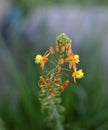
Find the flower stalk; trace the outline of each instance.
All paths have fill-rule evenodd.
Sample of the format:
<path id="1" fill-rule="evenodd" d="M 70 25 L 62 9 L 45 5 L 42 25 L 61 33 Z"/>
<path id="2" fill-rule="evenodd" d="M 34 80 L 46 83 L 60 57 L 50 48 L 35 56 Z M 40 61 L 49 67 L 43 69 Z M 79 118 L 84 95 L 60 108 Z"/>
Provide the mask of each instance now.
<path id="1" fill-rule="evenodd" d="M 49 120 L 56 124 L 53 125 L 56 127 L 55 130 L 62 130 L 64 129 L 62 125 L 62 119 L 61 121 L 62 114 L 60 114 L 64 112 L 64 106 L 63 108 L 60 104 L 62 99 L 60 97 L 62 93 L 62 91 L 63 93 L 69 84 L 69 79 L 66 78 L 66 77 L 63 73 L 64 70 L 70 72 L 74 82 L 75 84 L 77 79 L 83 78 L 84 74 L 82 69 L 77 70 L 77 64 L 80 62 L 78 54 L 74 54 L 72 48 L 72 43 L 70 39 L 68 38 L 66 34 L 63 33 L 57 37 L 56 40 L 56 44 L 55 48 L 51 46 L 48 51 L 45 52 L 44 55 L 38 54 L 35 58 L 35 63 L 40 64 L 40 66 L 42 70 L 43 73 L 41 74 L 38 85 L 39 85 L 40 90 L 39 95 L 39 99 L 42 107 L 42 111 L 47 112 L 48 116 L 47 115 L 48 119 Z M 63 65 L 63 64 L 67 64 L 68 63 L 69 68 L 64 68 Z M 48 68 L 46 68 L 47 66 L 48 63 L 50 67 Z M 64 78 L 65 76 L 66 79 L 64 80 L 63 76 Z"/>
<path id="2" fill-rule="evenodd" d="M 53 100 L 51 100 L 52 110 L 53 122 L 54 120 L 55 124 L 54 127 L 55 125 L 55 130 L 64 130 L 63 126 L 59 118 L 60 118 L 59 115 L 58 110 L 57 112 L 57 108 Z"/>

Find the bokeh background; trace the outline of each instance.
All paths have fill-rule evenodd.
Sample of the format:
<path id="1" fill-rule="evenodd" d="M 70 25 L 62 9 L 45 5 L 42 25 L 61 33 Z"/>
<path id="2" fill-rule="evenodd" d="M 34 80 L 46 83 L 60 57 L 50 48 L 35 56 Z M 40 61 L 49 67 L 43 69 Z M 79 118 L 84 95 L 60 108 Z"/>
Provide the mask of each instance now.
<path id="1" fill-rule="evenodd" d="M 65 33 L 73 40 L 72 46 L 74 52 L 79 54 L 81 61 L 78 68 L 83 68 L 85 73 L 85 77 L 77 82 L 77 84 L 73 84 L 71 77 L 70 78 L 71 83 L 64 93 L 62 95 L 62 105 L 64 105 L 66 109 L 64 116 L 64 122 L 63 122 L 65 130 L 108 130 L 108 66 L 108 0 L 0 0 L 0 130 L 48 130 L 48 124 L 44 123 L 44 118 L 41 112 L 40 104 L 38 100 L 38 95 L 39 89 L 37 84 L 39 77 L 40 70 L 38 65 L 34 64 L 34 58 L 36 54 L 41 53 L 43 54 L 49 47 L 51 45 L 55 43 L 55 38 L 61 33 Z"/>

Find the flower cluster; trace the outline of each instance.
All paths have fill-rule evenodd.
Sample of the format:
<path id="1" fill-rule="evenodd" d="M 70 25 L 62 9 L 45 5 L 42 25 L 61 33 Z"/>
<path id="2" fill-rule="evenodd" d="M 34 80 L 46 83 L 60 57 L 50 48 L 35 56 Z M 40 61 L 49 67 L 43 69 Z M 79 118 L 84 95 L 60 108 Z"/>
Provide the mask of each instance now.
<path id="1" fill-rule="evenodd" d="M 66 87 L 68 86 L 69 82 L 69 80 L 65 80 L 62 84 L 62 82 L 61 78 L 56 79 L 58 78 L 50 79 L 52 78 L 47 79 L 49 78 L 43 78 L 45 77 L 41 76 L 40 75 L 39 86 L 42 90 L 43 93 L 47 92 L 51 93 L 55 93 L 54 94 L 55 97 L 57 93 L 56 92 L 63 92 Z M 54 92 L 55 89 L 57 91 Z"/>
<path id="2" fill-rule="evenodd" d="M 55 48 L 51 46 L 48 51 L 47 51 L 42 55 L 40 54 L 36 55 L 35 59 L 35 63 L 40 64 L 40 66 L 42 70 L 43 74 L 40 76 L 39 81 L 39 86 L 40 90 L 39 99 L 41 103 L 43 109 L 48 109 L 48 111 L 53 111 L 54 107 L 55 108 L 54 104 L 58 107 L 59 105 L 59 111 L 60 109 L 59 103 L 60 105 L 61 100 L 60 95 L 62 91 L 63 93 L 65 89 L 69 84 L 69 79 L 65 78 L 66 79 L 62 78 L 63 74 L 64 73 L 62 73 L 64 69 L 70 71 L 71 73 L 71 75 L 74 81 L 75 84 L 77 79 L 83 78 L 84 74 L 82 70 L 83 69 L 77 69 L 77 65 L 80 61 L 79 59 L 79 55 L 78 54 L 74 54 L 72 50 L 72 43 L 70 39 L 63 33 L 57 37 L 56 40 L 56 44 Z M 54 67 L 52 68 L 50 68 L 47 70 L 45 66 L 47 66 L 47 63 L 49 63 L 51 67 L 53 63 Z M 63 68 L 63 64 L 68 64 L 69 67 L 67 68 Z M 55 118 L 55 115 L 54 116 Z M 57 117 L 58 119 L 58 116 Z"/>
<path id="3" fill-rule="evenodd" d="M 82 70 L 83 69 L 79 69 L 78 71 L 77 66 L 77 64 L 81 61 L 79 60 L 79 56 L 78 54 L 74 54 L 72 50 L 71 40 L 63 33 L 64 34 L 59 35 L 56 40 L 56 45 L 55 49 L 52 47 L 51 46 L 48 52 L 47 50 L 43 56 L 39 54 L 37 55 L 36 55 L 35 59 L 35 63 L 39 63 L 41 68 L 42 68 L 42 70 L 44 69 L 45 65 L 48 61 L 49 59 L 47 58 L 51 55 L 54 55 L 54 53 L 58 53 L 58 60 L 57 64 L 56 69 L 58 69 L 58 73 L 60 73 L 62 67 L 60 66 L 66 62 L 70 63 L 69 64 L 69 69 L 73 71 L 72 74 L 73 80 L 74 78 L 74 83 L 76 83 L 76 79 L 78 79 L 83 78 L 84 74 Z"/>

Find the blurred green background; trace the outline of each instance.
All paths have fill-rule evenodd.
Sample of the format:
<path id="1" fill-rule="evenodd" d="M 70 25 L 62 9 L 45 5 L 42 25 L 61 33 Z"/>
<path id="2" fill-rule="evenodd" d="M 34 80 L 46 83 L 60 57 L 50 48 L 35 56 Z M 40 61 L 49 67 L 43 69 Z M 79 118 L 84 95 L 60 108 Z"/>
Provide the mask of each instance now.
<path id="1" fill-rule="evenodd" d="M 108 91 L 107 87 L 108 75 L 107 77 L 108 71 L 107 67 L 108 65 L 108 60 L 107 55 L 108 49 L 108 6 L 107 8 L 108 2 L 107 0 L 54 0 L 40 0 L 1 0 L 0 7 L 0 130 L 50 130 L 49 125 L 44 122 L 44 118 L 41 112 L 40 104 L 38 100 L 38 95 L 39 89 L 37 84 L 39 77 L 40 69 L 38 65 L 34 64 L 34 59 L 35 55 L 39 53 L 43 54 L 45 50 L 47 50 L 50 45 L 54 45 L 55 39 L 59 34 L 63 32 L 67 34 L 73 41 L 72 45 L 74 52 L 79 54 L 81 59 L 79 66 L 79 68 L 83 68 L 85 73 L 85 77 L 77 82 L 77 84 L 73 84 L 73 81 L 70 75 L 70 85 L 62 95 L 62 105 L 66 107 L 66 110 L 64 114 L 64 121 L 63 123 L 65 130 L 108 130 Z"/>

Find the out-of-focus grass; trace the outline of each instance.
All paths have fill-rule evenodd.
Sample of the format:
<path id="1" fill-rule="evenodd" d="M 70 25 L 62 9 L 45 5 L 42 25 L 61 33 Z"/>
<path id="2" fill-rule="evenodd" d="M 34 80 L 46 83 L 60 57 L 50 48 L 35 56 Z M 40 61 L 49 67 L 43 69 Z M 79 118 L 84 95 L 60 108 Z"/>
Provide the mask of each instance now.
<path id="1" fill-rule="evenodd" d="M 42 128 L 42 123 L 41 123 L 43 119 L 41 117 L 40 111 L 40 107 L 39 103 L 37 99 L 38 89 L 37 84 L 38 74 L 38 70 L 35 65 L 33 60 L 35 55 L 35 51 L 34 53 L 32 49 L 29 49 L 23 45 L 22 46 L 15 43 L 13 44 L 16 44 L 16 48 L 12 48 L 12 46 L 10 49 L 5 46 L 6 45 L 1 44 L 0 50 L 1 56 L 0 60 L 1 72 L 0 76 L 1 82 L 0 86 L 1 92 L 1 100 L 0 109 L 1 115 L 6 123 L 6 125 L 8 128 L 9 129 L 23 129 L 21 130 L 28 129 L 36 129 L 34 128 L 40 129 L 41 126 Z"/>
<path id="2" fill-rule="evenodd" d="M 0 130 L 6 130 L 4 126 L 4 124 L 1 118 L 0 121 Z"/>
<path id="3" fill-rule="evenodd" d="M 63 98 L 64 103 L 66 106 L 66 121 L 67 123 L 71 122 L 70 123 L 67 129 L 72 130 L 70 129 L 76 130 L 80 130 L 78 129 L 85 130 L 107 130 L 108 128 L 107 121 L 108 123 L 108 116 L 107 111 L 108 113 L 108 108 L 106 96 L 103 92 L 105 86 L 104 85 L 104 76 L 102 58 L 102 54 L 101 47 L 98 41 L 94 41 L 95 44 L 92 43 L 88 41 L 87 42 L 80 46 L 79 53 L 80 51 L 81 63 L 80 65 L 83 69 L 84 67 L 85 76 L 82 81 L 77 81 L 79 82 L 75 85 L 70 85 L 70 87 L 68 87 L 69 91 L 67 89 L 67 92 Z M 67 95 L 68 92 L 68 97 Z"/>
<path id="4" fill-rule="evenodd" d="M 38 65 L 35 65 L 33 60 L 36 54 L 43 51 L 44 45 L 41 50 L 38 50 L 39 44 L 35 46 L 31 44 L 21 44 L 19 40 L 14 39 L 10 47 L 7 47 L 1 40 L 0 45 L 0 114 L 2 118 L 5 123 L 5 127 L 9 130 L 43 130 L 48 129 L 48 124 L 44 123 L 44 118 L 41 113 L 40 104 L 38 100 L 38 93 L 39 89 L 37 85 L 40 69 Z M 104 80 L 103 64 L 101 54 L 101 47 L 98 41 L 84 41 L 79 47 L 78 53 L 79 53 L 81 58 L 81 62 L 79 67 L 83 68 L 85 73 L 85 77 L 81 80 L 77 80 L 77 84 L 73 84 L 70 74 L 70 85 L 62 95 L 62 103 L 66 108 L 64 115 L 64 124 L 65 130 L 108 130 L 108 112 L 107 95 L 104 95 L 103 91 L 104 85 L 103 78 Z M 39 41 L 36 42 L 39 43 Z"/>
<path id="5" fill-rule="evenodd" d="M 22 6 L 22 8 L 25 12 L 29 12 L 27 11 L 33 9 L 33 7 L 40 6 L 44 6 L 44 5 L 48 6 L 49 5 L 55 4 L 58 5 L 56 4 L 61 5 L 67 5 L 65 4 L 69 5 L 71 4 L 72 5 L 91 5 L 89 6 L 94 5 L 106 5 L 104 6 L 108 5 L 108 1 L 106 0 L 45 0 L 47 1 L 43 0 L 39 1 L 41 0 L 32 0 L 28 1 L 24 0 L 14 0 L 14 3 L 20 5 L 21 8 Z"/>

